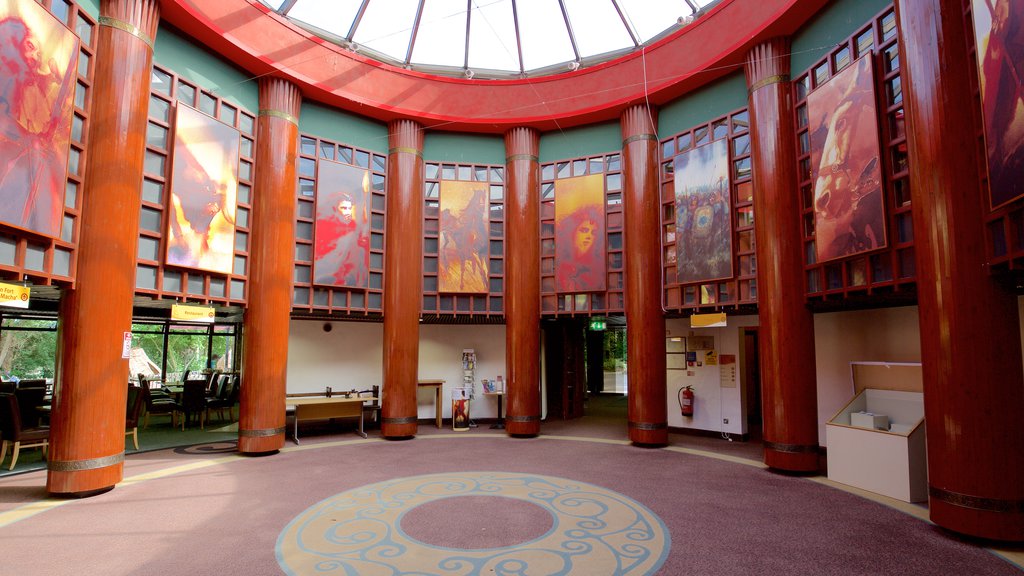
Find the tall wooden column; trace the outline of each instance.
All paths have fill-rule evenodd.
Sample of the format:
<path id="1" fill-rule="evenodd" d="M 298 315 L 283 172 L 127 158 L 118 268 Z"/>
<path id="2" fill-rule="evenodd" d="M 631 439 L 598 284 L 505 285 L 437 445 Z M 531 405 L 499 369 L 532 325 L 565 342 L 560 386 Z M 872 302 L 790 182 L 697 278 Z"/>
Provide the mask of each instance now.
<path id="1" fill-rule="evenodd" d="M 383 361 L 382 437 L 395 439 L 413 437 L 417 431 L 417 400 L 419 327 L 422 293 L 422 250 L 424 169 L 422 155 L 424 136 L 422 127 L 412 120 L 396 120 L 389 123 L 389 148 L 387 188 L 387 227 L 383 309 L 384 319 L 383 336 L 384 340 Z"/>
<path id="2" fill-rule="evenodd" d="M 284 445 L 285 419 L 286 368 L 292 293 L 296 192 L 296 162 L 301 94 L 295 85 L 278 78 L 264 77 L 259 80 L 259 114 L 257 125 L 256 171 L 253 192 L 253 225 L 251 235 L 248 304 L 244 319 L 242 377 L 240 392 L 239 451 L 244 454 L 262 454 L 276 452 Z"/>
<path id="3" fill-rule="evenodd" d="M 661 212 L 661 198 L 658 177 L 658 139 L 656 133 L 655 112 L 642 104 L 625 109 L 620 120 L 623 143 L 623 193 L 625 261 L 625 311 L 627 324 L 628 398 L 628 427 L 630 441 L 643 445 L 664 445 L 668 443 L 667 424 L 667 386 L 665 344 L 665 323 L 662 305 L 661 229 L 659 225 Z"/>
<path id="4" fill-rule="evenodd" d="M 508 375 L 506 410 L 506 432 L 512 436 L 536 436 L 540 430 L 541 406 L 540 389 L 540 303 L 539 134 L 531 128 L 514 128 L 505 134 L 506 160 L 506 276 L 505 280 L 506 324 L 506 360 Z"/>
<path id="5" fill-rule="evenodd" d="M 75 290 L 67 290 L 62 301 L 59 330 L 61 347 L 53 404 L 47 483 L 49 493 L 81 496 L 108 490 L 123 478 L 125 406 L 130 367 L 121 353 L 123 337 L 131 331 L 135 260 L 138 235 L 153 44 L 159 20 L 159 6 L 157 0 L 105 0 L 101 2 L 93 88 L 94 109 L 90 118 L 90 148 L 85 169 L 83 208 Z"/>
<path id="6" fill-rule="evenodd" d="M 789 471 L 805 472 L 818 470 L 818 433 L 813 315 L 805 305 L 803 252 L 796 167 L 792 93 L 789 80 L 790 42 L 785 38 L 774 38 L 754 47 L 747 55 L 745 68 L 751 121 L 756 246 L 762 394 L 763 401 L 765 462 L 768 467 Z"/>
<path id="7" fill-rule="evenodd" d="M 975 537 L 1024 541 L 1024 391 L 1017 297 L 997 284 L 987 273 L 984 219 L 988 198 L 980 186 L 977 157 L 964 151 L 976 150 L 976 128 L 969 110 L 978 107 L 969 87 L 977 66 L 967 53 L 962 8 L 960 0 L 897 0 L 896 5 L 910 164 L 910 178 L 917 261 L 919 311 L 927 436 L 930 517 L 937 525 Z"/>

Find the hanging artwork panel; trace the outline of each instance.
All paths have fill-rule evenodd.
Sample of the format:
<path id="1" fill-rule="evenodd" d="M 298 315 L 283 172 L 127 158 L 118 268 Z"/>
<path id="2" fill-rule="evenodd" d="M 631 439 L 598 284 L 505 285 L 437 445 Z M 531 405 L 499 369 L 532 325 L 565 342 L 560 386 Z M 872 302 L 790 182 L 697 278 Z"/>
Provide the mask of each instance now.
<path id="1" fill-rule="evenodd" d="M 731 196 L 728 143 L 725 139 L 684 152 L 676 157 L 673 164 L 676 216 L 677 279 L 681 284 L 727 279 L 733 276 Z"/>
<path id="2" fill-rule="evenodd" d="M 573 293 L 602 291 L 606 290 L 604 179 L 603 174 L 597 174 L 555 180 L 555 278 L 557 291 Z"/>
<path id="3" fill-rule="evenodd" d="M 0 199 L 0 222 L 52 238 L 60 237 L 72 123 L 79 43 L 78 37 L 36 2 L 20 0 L 0 0 Z"/>
<path id="4" fill-rule="evenodd" d="M 816 260 L 822 262 L 875 250 L 886 246 L 886 223 L 879 149 L 879 135 L 871 57 L 863 57 L 850 65 L 807 96 L 811 169 L 813 190 Z"/>
<path id="5" fill-rule="evenodd" d="M 240 135 L 236 129 L 179 103 L 176 109 L 175 132 L 167 241 L 167 264 L 224 274 L 231 273 L 233 262 Z"/>
<path id="6" fill-rule="evenodd" d="M 993 209 L 1024 196 L 1024 95 L 1024 0 L 973 0 L 972 8 L 979 72 L 989 180 L 990 204 Z"/>
<path id="7" fill-rule="evenodd" d="M 370 183 L 369 170 L 320 159 L 317 176 L 316 213 L 314 236 L 314 283 L 324 285 L 353 288 L 366 288 L 369 274 L 369 234 L 368 203 Z"/>
<path id="8" fill-rule="evenodd" d="M 442 181 L 440 185 L 439 210 L 439 269 L 438 292 L 457 293 L 486 293 L 488 289 L 488 184 L 483 182 Z"/>

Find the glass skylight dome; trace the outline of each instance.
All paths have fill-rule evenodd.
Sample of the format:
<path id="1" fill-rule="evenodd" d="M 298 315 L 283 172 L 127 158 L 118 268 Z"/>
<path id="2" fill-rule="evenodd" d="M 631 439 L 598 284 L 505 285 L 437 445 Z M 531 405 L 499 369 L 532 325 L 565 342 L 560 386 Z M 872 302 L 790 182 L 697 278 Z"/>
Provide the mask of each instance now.
<path id="1" fill-rule="evenodd" d="M 569 71 L 611 59 L 639 49 L 701 16 L 716 0 L 260 0 L 304 29 L 344 47 L 387 63 L 424 72 L 472 78 L 506 78 L 533 77 Z"/>

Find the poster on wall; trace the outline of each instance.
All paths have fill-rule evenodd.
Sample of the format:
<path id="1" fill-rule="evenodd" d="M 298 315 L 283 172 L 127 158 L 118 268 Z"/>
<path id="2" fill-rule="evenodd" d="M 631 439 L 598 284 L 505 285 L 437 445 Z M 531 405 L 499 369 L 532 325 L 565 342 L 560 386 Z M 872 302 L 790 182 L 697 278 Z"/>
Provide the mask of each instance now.
<path id="1" fill-rule="evenodd" d="M 555 277 L 557 291 L 576 293 L 583 292 L 604 291 L 606 287 L 605 244 L 605 225 L 604 178 L 601 174 L 555 180 Z"/>
<path id="2" fill-rule="evenodd" d="M 1024 0 L 972 0 L 972 8 L 979 72 L 989 180 L 990 201 L 992 209 L 1024 196 L 1024 84 Z"/>
<path id="3" fill-rule="evenodd" d="M 674 183 L 676 214 L 677 281 L 683 284 L 731 278 L 733 274 L 730 175 L 727 140 L 723 139 L 685 152 L 677 156 L 674 161 Z"/>
<path id="4" fill-rule="evenodd" d="M 488 293 L 488 245 L 488 184 L 483 182 L 442 181 L 440 185 L 439 208 L 439 265 L 438 291 L 450 293 Z"/>
<path id="5" fill-rule="evenodd" d="M 233 262 L 236 206 L 240 135 L 237 130 L 180 103 L 176 109 L 173 161 L 167 241 L 167 264 L 226 274 L 231 273 Z"/>
<path id="6" fill-rule="evenodd" d="M 38 3 L 19 0 L 0 0 L 0 199 L 0 222 L 49 237 L 59 237 L 62 222 L 79 49 L 78 37 Z"/>
<path id="7" fill-rule="evenodd" d="M 365 288 L 368 283 L 370 253 L 369 248 L 369 227 L 368 204 L 370 184 L 369 170 L 320 159 L 316 183 L 316 217 L 314 233 L 314 284 L 353 288 Z"/>
<path id="8" fill-rule="evenodd" d="M 821 262 L 854 255 L 884 247 L 886 243 L 886 225 L 880 161 L 879 142 L 872 63 L 868 56 L 853 63 L 807 96 L 809 131 L 817 262 Z"/>

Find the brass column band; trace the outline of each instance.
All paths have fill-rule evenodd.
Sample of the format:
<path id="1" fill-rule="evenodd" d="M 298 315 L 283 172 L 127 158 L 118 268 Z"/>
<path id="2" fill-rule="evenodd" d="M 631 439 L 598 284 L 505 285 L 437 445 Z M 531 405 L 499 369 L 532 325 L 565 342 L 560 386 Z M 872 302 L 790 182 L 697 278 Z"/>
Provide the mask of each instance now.
<path id="1" fill-rule="evenodd" d="M 771 84 L 787 82 L 791 79 L 788 74 L 781 74 L 779 75 L 775 75 L 764 78 L 754 83 L 748 90 L 749 93 L 752 93 L 760 88 Z"/>
<path id="2" fill-rule="evenodd" d="M 768 441 L 764 441 L 763 444 L 765 449 L 772 450 L 784 453 L 817 453 L 819 450 L 817 445 L 804 445 L 777 443 Z"/>
<path id="3" fill-rule="evenodd" d="M 60 461 L 50 460 L 47 464 L 48 470 L 56 472 L 64 472 L 90 470 L 103 468 L 122 463 L 125 457 L 124 451 L 114 455 L 92 459 L 68 461 Z"/>
<path id="4" fill-rule="evenodd" d="M 636 429 L 641 430 L 655 430 L 666 429 L 668 425 L 667 422 L 661 423 L 635 422 L 630 421 L 628 424 L 628 428 Z"/>
<path id="5" fill-rule="evenodd" d="M 622 146 L 624 147 L 633 142 L 641 140 L 648 140 L 657 142 L 657 136 L 653 134 L 637 134 L 639 135 L 634 135 L 627 138 L 622 141 Z"/>
<path id="6" fill-rule="evenodd" d="M 412 154 L 418 157 L 422 158 L 422 152 L 414 148 L 406 147 L 397 147 L 391 148 L 388 151 L 389 154 L 402 153 L 407 153 Z"/>
<path id="7" fill-rule="evenodd" d="M 238 434 L 242 437 L 270 437 L 285 433 L 286 428 L 282 426 L 281 428 L 265 429 L 240 429 Z"/>
<path id="8" fill-rule="evenodd" d="M 114 28 L 125 32 L 141 40 L 153 50 L 154 48 L 154 41 L 138 27 L 134 25 L 115 18 L 104 16 L 99 16 L 98 21 L 99 25 Z"/>
<path id="9" fill-rule="evenodd" d="M 403 424 L 414 424 L 418 422 L 418 418 L 414 416 L 412 417 L 403 417 L 387 418 L 389 417 L 382 418 L 383 424 L 392 424 L 396 425 Z"/>
<path id="10" fill-rule="evenodd" d="M 517 161 L 524 160 L 536 162 L 539 162 L 539 157 L 535 155 L 527 154 L 515 154 L 510 156 L 506 157 L 506 164 L 511 163 Z"/>
<path id="11" fill-rule="evenodd" d="M 1019 514 L 1024 513 L 1024 500 L 1007 500 L 974 496 L 967 495 L 929 486 L 929 495 L 933 498 L 957 506 L 983 511 Z"/>
<path id="12" fill-rule="evenodd" d="M 510 422 L 523 423 L 539 421 L 540 417 L 539 415 L 533 416 L 520 416 L 513 415 L 509 416 L 506 416 L 506 420 Z"/>
<path id="13" fill-rule="evenodd" d="M 280 118 L 285 120 L 297 126 L 298 126 L 298 118 L 288 113 L 281 111 L 270 109 L 260 109 L 258 113 L 259 116 L 266 116 Z"/>

